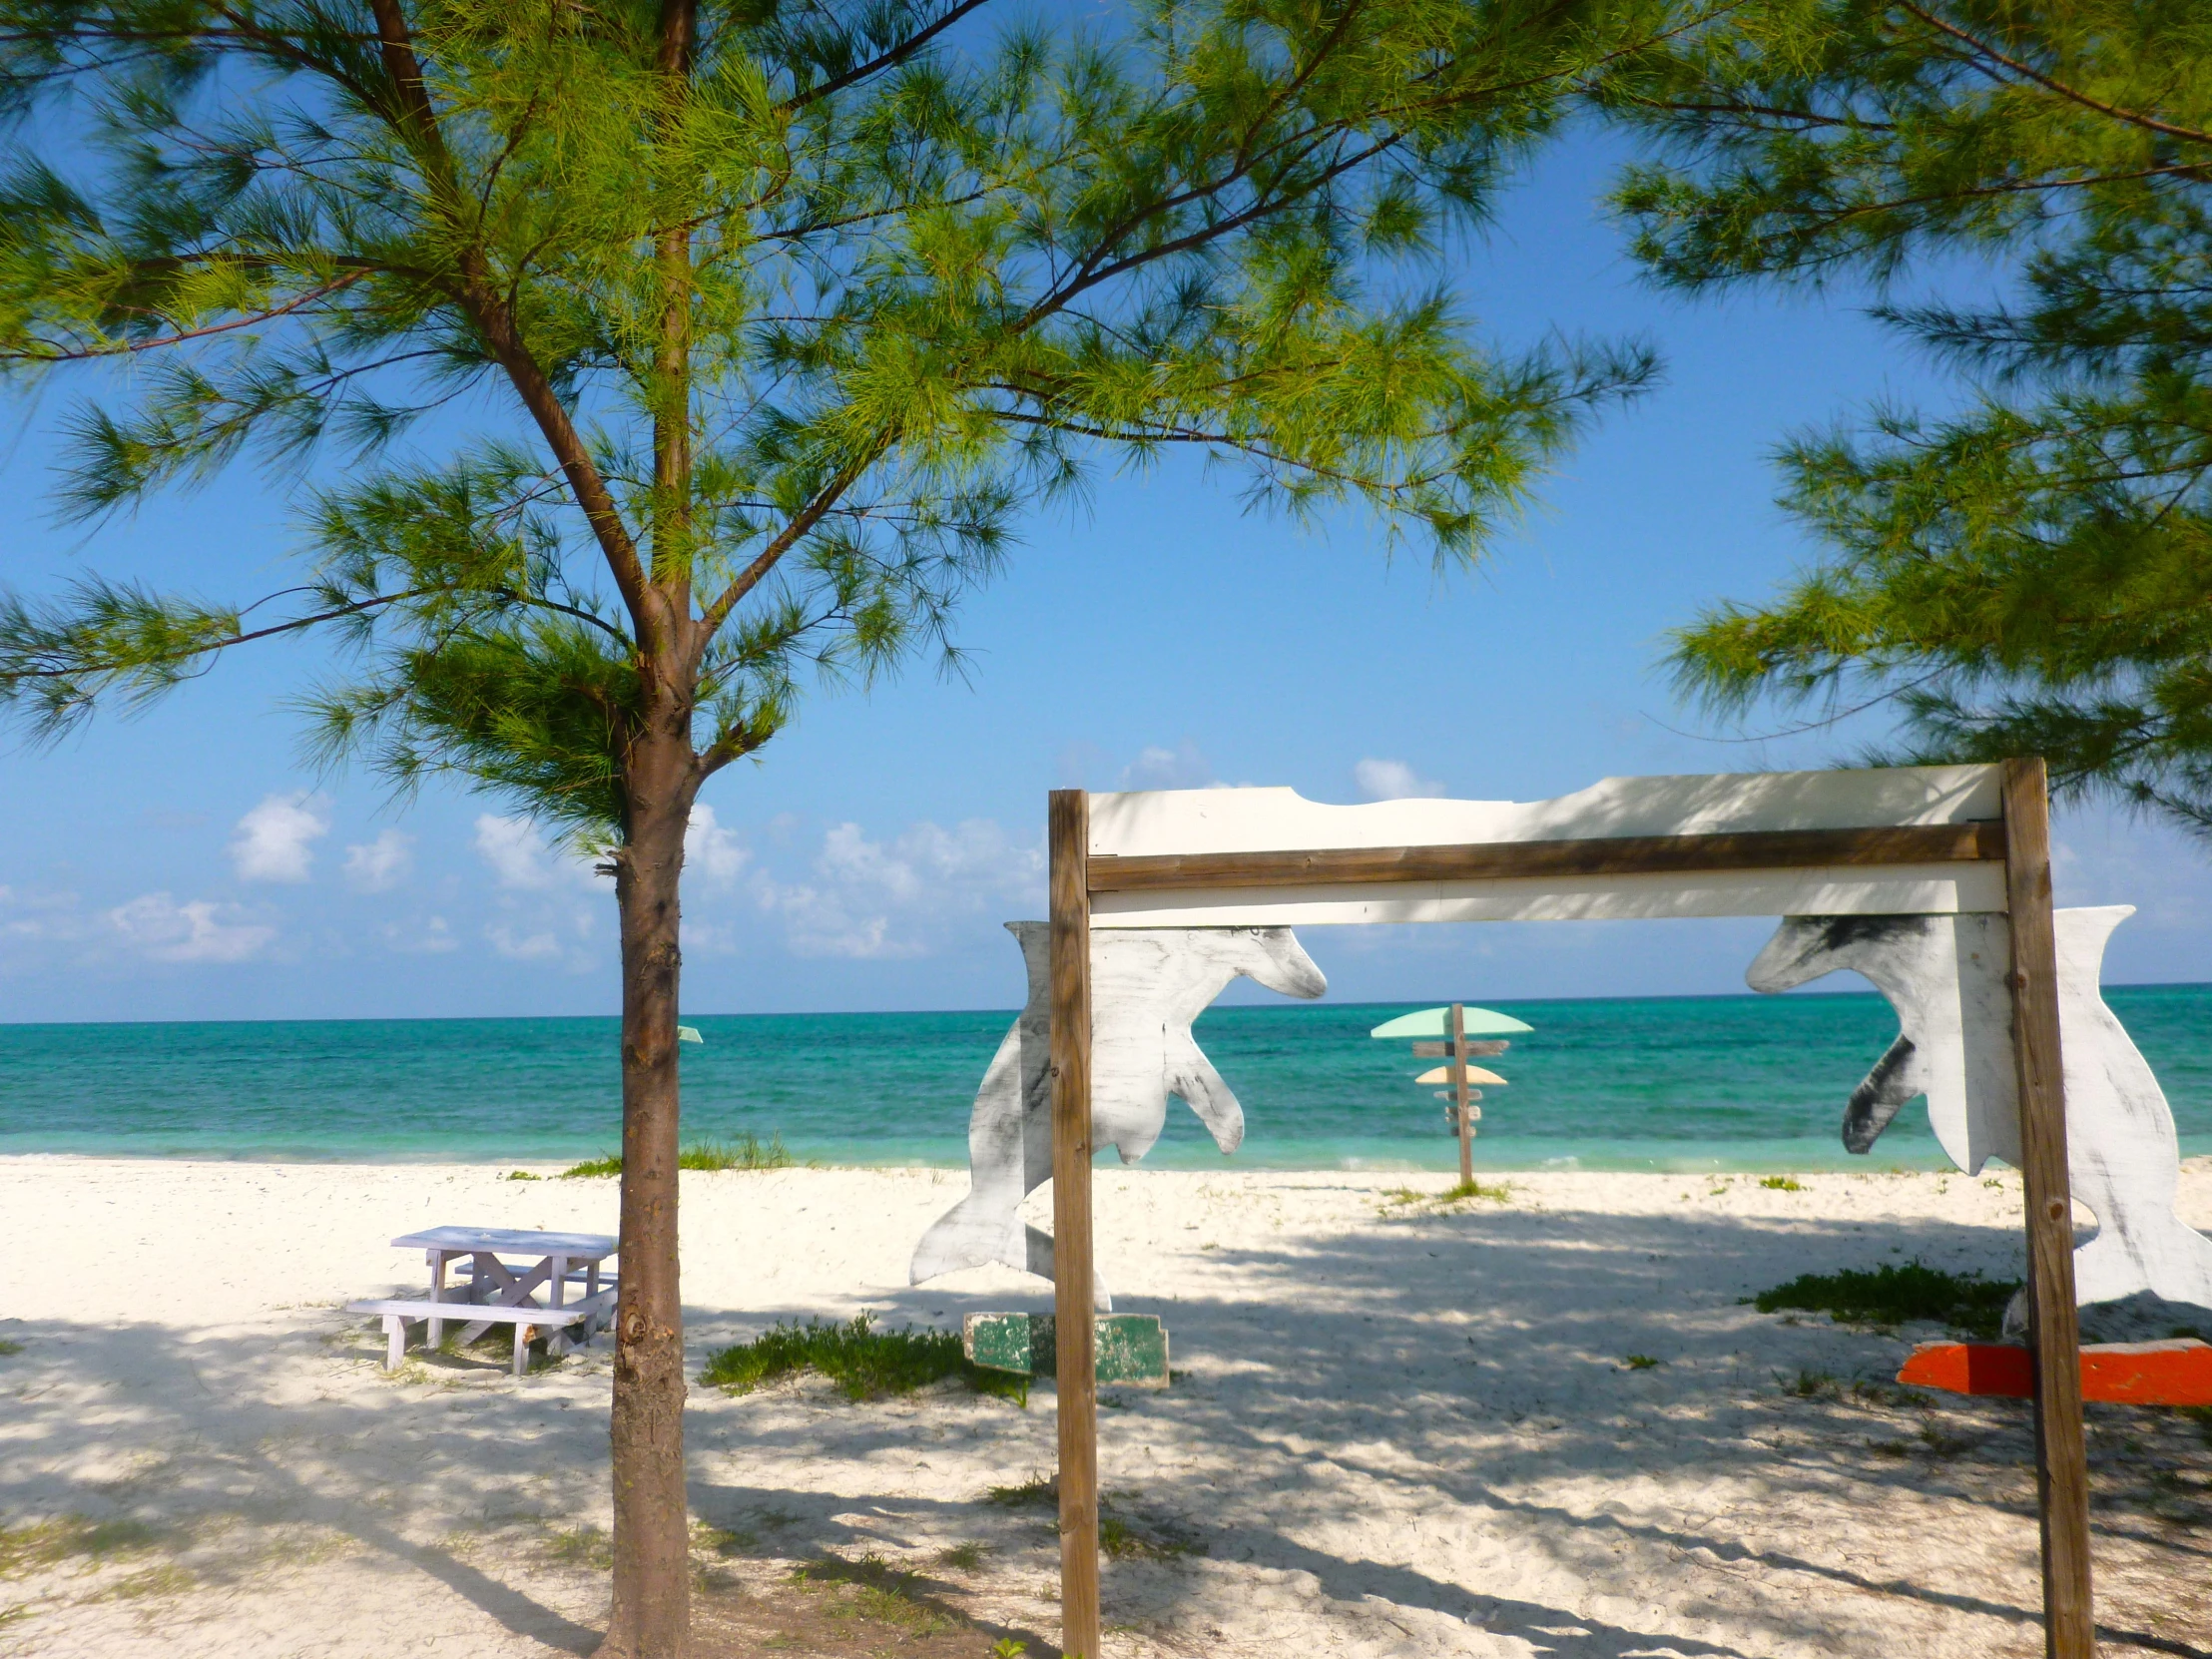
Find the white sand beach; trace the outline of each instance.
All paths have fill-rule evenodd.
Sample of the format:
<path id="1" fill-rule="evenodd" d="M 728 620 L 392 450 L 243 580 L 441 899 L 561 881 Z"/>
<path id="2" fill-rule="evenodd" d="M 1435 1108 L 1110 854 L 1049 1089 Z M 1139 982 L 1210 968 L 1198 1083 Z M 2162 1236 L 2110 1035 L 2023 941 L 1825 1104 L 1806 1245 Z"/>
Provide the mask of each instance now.
<path id="1" fill-rule="evenodd" d="M 2025 1404 L 1902 1393 L 1886 1383 L 1922 1328 L 1883 1333 L 1758 1312 L 1740 1300 L 1801 1273 L 1909 1259 L 2009 1274 L 2018 1252 L 2016 1176 L 1807 1175 L 1796 1192 L 1737 1178 L 1558 1173 L 1509 1177 L 1510 1196 L 1438 1213 L 1386 1202 L 1397 1175 L 1100 1172 L 1099 1259 L 1123 1310 L 1161 1314 L 1174 1343 L 1174 1386 L 1110 1393 L 1101 1417 L 1103 1482 L 1136 1547 L 1105 1567 L 1112 1659 L 1159 1655 L 1974 1656 L 2039 1654 L 2036 1530 Z M 304 1166 L 19 1158 L 0 1160 L 11 1259 L 0 1334 L 0 1651 L 25 1655 L 540 1655 L 589 1652 L 605 1612 L 607 1345 L 517 1381 L 489 1354 L 379 1370 L 380 1335 L 337 1305 L 423 1285 L 422 1261 L 386 1241 L 434 1223 L 614 1230 L 612 1181 L 512 1182 L 478 1166 Z M 1020 1407 L 949 1382 L 908 1398 L 857 1405 L 811 1379 L 740 1397 L 695 1385 L 688 1419 L 706 1621 L 825 1556 L 912 1568 L 931 1603 L 973 1619 L 925 1651 L 1054 1653 L 1056 1544 L 1048 1513 L 985 1500 L 1052 1466 L 1052 1391 Z M 693 1362 L 776 1321 L 873 1311 L 883 1323 L 956 1327 L 966 1311 L 1049 1307 L 1042 1283 L 995 1269 L 907 1287 L 912 1244 L 965 1185 L 952 1171 L 790 1170 L 685 1177 L 685 1285 Z M 2090 1407 L 2099 1605 L 2105 1654 L 2212 1655 L 2212 1425 L 2175 1411 Z M 2212 1230 L 2212 1159 L 2185 1169 L 2183 1216 Z"/>

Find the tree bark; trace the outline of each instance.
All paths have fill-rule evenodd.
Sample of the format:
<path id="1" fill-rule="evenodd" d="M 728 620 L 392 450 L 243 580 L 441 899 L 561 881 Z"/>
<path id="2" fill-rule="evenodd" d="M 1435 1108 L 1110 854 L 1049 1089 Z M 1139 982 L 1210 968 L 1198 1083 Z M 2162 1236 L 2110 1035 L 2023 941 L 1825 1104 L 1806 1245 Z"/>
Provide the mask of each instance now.
<path id="1" fill-rule="evenodd" d="M 621 1244 L 611 1426 L 614 1524 L 613 1600 L 610 1627 L 596 1659 L 683 1659 L 689 1640 L 689 1522 L 683 1431 L 686 1388 L 678 1246 L 680 886 L 685 831 L 697 787 L 695 759 L 688 740 L 665 732 L 643 738 L 625 771 L 631 808 L 625 843 L 615 857 L 623 974 Z"/>

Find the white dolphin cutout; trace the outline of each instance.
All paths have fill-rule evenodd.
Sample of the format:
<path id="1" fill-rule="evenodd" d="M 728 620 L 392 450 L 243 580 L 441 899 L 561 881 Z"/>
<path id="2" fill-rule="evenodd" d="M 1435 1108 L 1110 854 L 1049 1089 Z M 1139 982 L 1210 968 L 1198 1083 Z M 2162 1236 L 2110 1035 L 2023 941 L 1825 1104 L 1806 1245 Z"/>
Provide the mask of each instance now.
<path id="1" fill-rule="evenodd" d="M 1926 1094 L 1932 1127 L 1948 1157 L 1970 1175 L 1992 1155 L 2018 1167 L 2020 1152 L 2008 990 L 2009 940 L 2005 916 L 1981 914 L 1786 917 L 1745 975 L 1753 990 L 1776 993 L 1838 970 L 1853 969 L 1872 981 L 1898 1012 L 1902 1033 L 1851 1096 L 1843 1125 L 1846 1148 L 1864 1154 L 1906 1101 Z M 2101 961 L 2109 936 L 2134 906 L 2059 908 L 2054 917 L 2071 1194 L 2097 1217 L 2099 1232 L 2074 1253 L 2077 1304 L 2117 1300 L 2147 1290 L 2166 1300 L 2212 1308 L 2212 1243 L 2175 1215 L 2179 1168 L 2178 1140 L 2170 1108 L 2148 1064 L 2100 994 Z"/>
<path id="2" fill-rule="evenodd" d="M 1178 1095 L 1191 1106 L 1225 1154 L 1237 1150 L 1245 1133 L 1242 1105 L 1195 1042 L 1190 1025 L 1239 974 L 1286 995 L 1312 999 L 1326 992 L 1327 980 L 1288 927 L 1101 929 L 1092 932 L 1092 1113 L 1096 1143 L 1114 1145 L 1124 1163 L 1137 1162 L 1153 1147 L 1164 1127 L 1168 1095 Z M 1020 944 L 1028 974 L 1028 999 L 987 1068 L 972 1109 L 969 1136 L 971 1192 L 928 1229 L 913 1254 L 909 1281 L 916 1284 L 954 1270 L 996 1262 L 1052 1279 L 1052 1238 L 1017 1217 L 1019 1203 L 1051 1176 L 1051 1110 L 1049 1080 L 1050 981 L 1046 922 L 1006 922 Z M 1112 1307 L 1105 1280 L 1094 1273 L 1095 1301 L 1103 1311 Z"/>

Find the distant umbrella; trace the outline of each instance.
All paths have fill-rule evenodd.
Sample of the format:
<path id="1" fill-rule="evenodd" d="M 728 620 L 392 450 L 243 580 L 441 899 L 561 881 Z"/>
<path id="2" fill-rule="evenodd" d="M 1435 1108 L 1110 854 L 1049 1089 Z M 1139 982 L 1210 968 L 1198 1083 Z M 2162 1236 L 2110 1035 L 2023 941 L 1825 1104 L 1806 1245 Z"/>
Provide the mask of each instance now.
<path id="1" fill-rule="evenodd" d="M 1448 1005 L 1402 1015 L 1373 1029 L 1370 1037 L 1382 1039 L 1395 1038 L 1440 1039 L 1448 1035 L 1450 1009 Z M 1533 1028 L 1524 1022 L 1494 1010 L 1465 1004 L 1463 1011 L 1465 1034 L 1470 1037 L 1531 1032 Z"/>

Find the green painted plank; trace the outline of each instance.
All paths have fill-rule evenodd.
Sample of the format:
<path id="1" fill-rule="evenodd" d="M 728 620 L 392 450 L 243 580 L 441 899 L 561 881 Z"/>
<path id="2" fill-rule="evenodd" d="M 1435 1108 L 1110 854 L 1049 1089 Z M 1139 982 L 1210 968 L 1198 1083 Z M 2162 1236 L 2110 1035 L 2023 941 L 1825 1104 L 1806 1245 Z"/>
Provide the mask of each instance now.
<path id="1" fill-rule="evenodd" d="M 1447 1005 L 1402 1015 L 1373 1029 L 1371 1038 L 1439 1038 L 1448 1036 L 1450 1009 Z M 1508 1015 L 1490 1009 L 1464 1005 L 1464 1031 L 1468 1037 L 1491 1036 L 1532 1031 L 1533 1027 Z"/>
<path id="2" fill-rule="evenodd" d="M 1054 1316 L 1009 1313 L 967 1315 L 963 1322 L 963 1347 L 969 1361 L 977 1367 L 1039 1377 L 1053 1377 L 1056 1367 L 1056 1329 Z M 1096 1373 L 1099 1384 L 1165 1387 L 1169 1381 L 1168 1336 L 1157 1316 L 1113 1315 L 1095 1319 Z"/>

